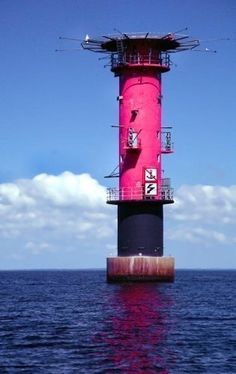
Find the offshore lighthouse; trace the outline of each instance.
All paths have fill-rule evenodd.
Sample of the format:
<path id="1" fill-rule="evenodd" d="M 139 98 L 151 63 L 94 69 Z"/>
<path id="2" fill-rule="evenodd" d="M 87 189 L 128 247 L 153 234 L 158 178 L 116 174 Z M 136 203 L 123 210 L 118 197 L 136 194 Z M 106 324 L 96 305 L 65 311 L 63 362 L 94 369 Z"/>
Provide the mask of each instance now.
<path id="1" fill-rule="evenodd" d="M 162 98 L 162 86 L 161 82 L 162 74 L 170 70 L 170 60 L 169 53 L 177 52 L 195 48 L 199 45 L 199 41 L 190 39 L 185 35 L 175 34 L 158 35 L 149 33 L 141 34 L 123 34 L 103 36 L 99 39 L 91 39 L 87 36 L 82 44 L 82 48 L 95 52 L 109 54 L 111 70 L 119 80 L 119 94 L 117 98 L 119 103 L 119 159 L 118 174 L 112 173 L 110 177 L 119 176 L 119 186 L 107 189 L 107 203 L 118 206 L 118 256 L 107 258 L 107 281 L 173 281 L 175 274 L 174 257 L 163 256 L 163 205 L 174 203 L 170 179 L 163 176 L 162 165 L 162 155 L 173 153 L 171 127 L 163 127 L 161 118 Z"/>

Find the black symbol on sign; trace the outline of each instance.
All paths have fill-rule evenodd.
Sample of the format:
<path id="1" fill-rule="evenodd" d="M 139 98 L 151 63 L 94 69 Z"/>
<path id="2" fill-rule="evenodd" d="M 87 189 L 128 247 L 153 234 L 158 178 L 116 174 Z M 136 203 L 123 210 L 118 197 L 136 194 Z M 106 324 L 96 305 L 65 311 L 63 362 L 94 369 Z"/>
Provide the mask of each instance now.
<path id="1" fill-rule="evenodd" d="M 153 170 L 147 170 L 147 179 L 155 179 L 155 175 L 153 175 Z"/>
<path id="2" fill-rule="evenodd" d="M 156 187 L 152 184 L 149 184 L 147 187 L 147 194 L 150 194 L 155 188 Z"/>

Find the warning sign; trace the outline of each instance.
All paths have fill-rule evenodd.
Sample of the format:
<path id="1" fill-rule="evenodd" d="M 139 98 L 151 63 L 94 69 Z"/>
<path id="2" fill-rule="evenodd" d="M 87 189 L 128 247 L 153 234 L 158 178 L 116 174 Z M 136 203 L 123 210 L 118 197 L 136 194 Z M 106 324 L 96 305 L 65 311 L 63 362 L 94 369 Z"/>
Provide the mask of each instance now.
<path id="1" fill-rule="evenodd" d="M 148 181 L 152 182 L 153 180 L 153 182 L 157 180 L 157 169 L 153 168 L 149 168 L 145 169 L 145 181 L 147 181 L 148 183 Z"/>
<path id="2" fill-rule="evenodd" d="M 148 196 L 153 196 L 157 195 L 157 183 L 145 183 L 145 195 Z"/>

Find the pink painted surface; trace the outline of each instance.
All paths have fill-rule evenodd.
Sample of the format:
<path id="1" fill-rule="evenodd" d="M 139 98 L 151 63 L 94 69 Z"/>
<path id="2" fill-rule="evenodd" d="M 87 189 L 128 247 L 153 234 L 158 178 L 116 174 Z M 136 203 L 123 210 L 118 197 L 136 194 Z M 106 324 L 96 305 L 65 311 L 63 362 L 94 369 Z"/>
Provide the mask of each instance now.
<path id="1" fill-rule="evenodd" d="M 144 187 L 144 168 L 157 168 L 157 185 L 161 186 L 161 92 L 161 75 L 158 71 L 158 67 L 151 67 L 139 68 L 133 67 L 128 69 L 123 69 L 120 78 L 120 97 L 119 112 L 120 134 L 119 138 L 120 162 L 120 183 L 119 188 L 123 190 L 127 190 L 131 188 L 138 191 L 139 188 Z M 130 127 L 138 134 L 137 150 L 127 147 L 127 135 Z M 122 199 L 129 199 L 128 195 Z M 158 199 L 159 195 L 154 198 Z"/>

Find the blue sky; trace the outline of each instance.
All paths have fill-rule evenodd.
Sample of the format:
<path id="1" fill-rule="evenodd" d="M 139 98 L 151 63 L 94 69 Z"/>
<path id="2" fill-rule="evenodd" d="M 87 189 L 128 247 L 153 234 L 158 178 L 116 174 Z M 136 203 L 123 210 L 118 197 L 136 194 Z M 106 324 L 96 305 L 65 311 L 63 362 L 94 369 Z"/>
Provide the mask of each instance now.
<path id="1" fill-rule="evenodd" d="M 236 4 L 234 0 L 209 0 L 200 2 L 196 0 L 168 1 L 131 1 L 35 0 L 0 0 L 0 46 L 1 50 L 0 93 L 1 156 L 0 161 L 0 269 L 23 268 L 61 268 L 104 267 L 106 255 L 116 252 L 116 209 L 104 204 L 105 187 L 113 185 L 117 180 L 104 180 L 103 176 L 109 173 L 117 164 L 117 132 L 109 126 L 117 123 L 118 111 L 116 98 L 118 91 L 118 82 L 97 55 L 84 51 L 72 50 L 80 47 L 80 43 L 58 40 L 59 36 L 82 38 L 87 34 L 94 36 L 114 33 L 114 28 L 127 32 L 145 31 L 166 33 L 187 27 L 190 35 L 203 41 L 200 47 L 216 49 L 217 53 L 188 52 L 172 55 L 173 65 L 171 72 L 163 75 L 163 125 L 173 125 L 175 154 L 164 158 L 165 176 L 171 177 L 176 193 L 176 205 L 165 208 L 165 253 L 175 255 L 177 267 L 227 268 L 236 266 L 236 192 L 235 143 L 236 137 L 235 114 L 236 18 Z M 63 53 L 54 53 L 56 48 L 65 48 L 71 50 Z M 230 41 L 219 40 L 230 37 Z"/>

